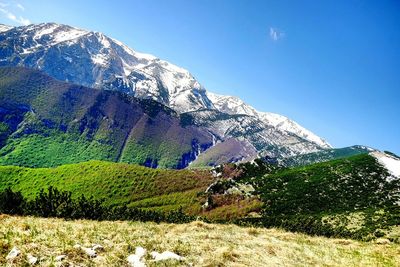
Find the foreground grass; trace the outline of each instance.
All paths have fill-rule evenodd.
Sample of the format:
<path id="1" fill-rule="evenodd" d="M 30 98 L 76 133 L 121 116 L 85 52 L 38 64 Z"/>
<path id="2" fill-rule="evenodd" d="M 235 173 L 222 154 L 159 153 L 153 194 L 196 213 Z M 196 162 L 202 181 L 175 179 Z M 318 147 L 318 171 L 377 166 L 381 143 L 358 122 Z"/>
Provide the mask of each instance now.
<path id="1" fill-rule="evenodd" d="M 56 266 L 55 257 L 62 254 L 66 254 L 67 258 L 62 265 L 75 264 L 82 266 L 127 266 L 126 257 L 134 251 L 136 246 L 141 246 L 150 251 L 155 250 L 160 252 L 169 250 L 185 257 L 185 262 L 172 262 L 156 263 L 148 261 L 148 266 L 206 266 L 358 266 L 399 266 L 400 260 L 400 246 L 393 244 L 381 244 L 360 242 L 342 239 L 333 239 L 296 234 L 274 229 L 245 228 L 232 225 L 224 225 L 208 224 L 201 222 L 194 222 L 187 224 L 163 224 L 132 222 L 99 222 L 82 220 L 76 221 L 67 221 L 60 219 L 47 219 L 28 217 L 13 217 L 2 215 L 0 219 L 0 265 L 17 266 L 24 266 L 26 257 L 28 253 L 40 258 L 40 266 Z M 105 249 L 97 258 L 91 259 L 72 247 L 77 244 L 89 246 L 95 243 L 103 245 Z M 17 258 L 12 262 L 5 262 L 5 257 L 14 245 L 22 251 L 22 255 Z"/>

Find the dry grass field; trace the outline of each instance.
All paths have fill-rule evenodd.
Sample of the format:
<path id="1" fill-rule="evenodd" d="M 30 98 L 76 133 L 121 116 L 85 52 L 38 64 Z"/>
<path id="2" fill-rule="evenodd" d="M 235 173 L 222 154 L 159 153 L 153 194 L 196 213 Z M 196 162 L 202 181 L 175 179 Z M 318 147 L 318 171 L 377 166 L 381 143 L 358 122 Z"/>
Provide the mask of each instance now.
<path id="1" fill-rule="evenodd" d="M 113 222 L 105 221 L 101 222 L 84 220 L 72 221 L 66 221 L 62 219 L 48 219 L 29 217 L 14 217 L 0 214 L 0 266 L 28 266 L 27 255 L 30 254 L 39 259 L 37 266 L 128 266 L 127 258 L 129 254 L 134 253 L 136 246 L 144 247 L 148 252 L 155 251 L 161 252 L 168 250 L 185 257 L 185 261 L 177 262 L 172 260 L 157 262 L 152 262 L 149 253 L 146 257 L 146 266 L 400 266 L 400 244 L 388 244 L 368 243 L 342 239 L 332 239 L 321 237 L 315 237 L 273 229 L 248 228 L 230 225 L 207 224 L 199 221 L 186 224 L 163 224 L 119 221 Z M 77 244 L 88 247 L 94 244 L 101 244 L 105 249 L 99 252 L 97 257 L 91 258 L 79 249 L 73 247 Z M 6 260 L 6 256 L 13 247 L 17 247 L 21 252 L 19 256 L 11 260 Z M 56 257 L 62 255 L 67 255 L 63 261 L 57 262 Z"/>

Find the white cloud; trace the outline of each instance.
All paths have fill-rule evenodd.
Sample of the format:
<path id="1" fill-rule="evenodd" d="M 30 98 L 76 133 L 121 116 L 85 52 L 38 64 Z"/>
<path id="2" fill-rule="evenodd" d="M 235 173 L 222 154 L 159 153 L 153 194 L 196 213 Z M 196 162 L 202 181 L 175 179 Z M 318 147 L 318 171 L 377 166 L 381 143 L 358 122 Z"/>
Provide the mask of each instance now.
<path id="1" fill-rule="evenodd" d="M 29 19 L 25 18 L 24 18 L 20 16 L 18 21 L 23 25 L 27 25 L 31 24 L 31 21 Z"/>
<path id="2" fill-rule="evenodd" d="M 7 3 L 0 2 L 0 6 L 1 8 L 5 8 L 6 7 L 10 5 Z"/>
<path id="3" fill-rule="evenodd" d="M 271 38 L 273 41 L 277 41 L 281 39 L 285 36 L 285 33 L 276 28 L 272 27 L 270 27 L 269 32 L 269 34 Z"/>
<path id="4" fill-rule="evenodd" d="M 17 2 L 16 6 L 23 11 L 25 11 L 25 8 L 22 4 L 18 3 Z"/>
<path id="5" fill-rule="evenodd" d="M 2 7 L 1 9 L 0 7 L 0 12 L 4 15 L 9 19 L 13 21 L 23 25 L 27 25 L 31 23 L 29 19 L 24 18 L 20 16 L 17 17 L 17 16 L 8 10 Z"/>

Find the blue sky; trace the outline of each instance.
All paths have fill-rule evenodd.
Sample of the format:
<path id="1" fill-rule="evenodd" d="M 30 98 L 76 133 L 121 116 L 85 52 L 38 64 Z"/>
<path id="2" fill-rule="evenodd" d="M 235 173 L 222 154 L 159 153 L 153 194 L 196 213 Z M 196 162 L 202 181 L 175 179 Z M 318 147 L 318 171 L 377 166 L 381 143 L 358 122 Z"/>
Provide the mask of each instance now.
<path id="1" fill-rule="evenodd" d="M 286 115 L 324 138 L 336 148 L 357 144 L 367 145 L 400 154 L 400 1 L 358 1 L 352 0 L 340 1 L 246 1 L 220 0 L 176 1 L 172 0 L 126 1 L 52 1 L 48 0 L 26 1 L 14 1 L 0 0 L 0 23 L 15 25 L 44 22 L 57 22 L 102 32 L 123 42 L 137 51 L 150 53 L 187 69 L 209 90 L 218 93 L 238 96 L 261 111 L 268 111 Z"/>

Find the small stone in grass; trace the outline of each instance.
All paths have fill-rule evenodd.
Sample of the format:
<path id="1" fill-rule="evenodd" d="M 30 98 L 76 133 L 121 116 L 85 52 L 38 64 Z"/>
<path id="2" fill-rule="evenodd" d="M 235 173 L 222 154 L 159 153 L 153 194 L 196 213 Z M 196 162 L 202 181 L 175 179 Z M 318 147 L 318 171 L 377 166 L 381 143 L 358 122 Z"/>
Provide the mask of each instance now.
<path id="1" fill-rule="evenodd" d="M 28 262 L 30 265 L 34 265 L 38 262 L 38 258 L 33 256 L 30 254 L 28 254 L 27 257 Z"/>
<path id="2" fill-rule="evenodd" d="M 144 257 L 147 252 L 146 249 L 145 249 L 141 247 L 136 247 L 135 252 L 135 254 L 132 254 L 128 256 L 127 260 L 129 265 L 133 267 L 146 267 L 145 261 Z"/>
<path id="3" fill-rule="evenodd" d="M 91 248 L 87 248 L 82 246 L 78 244 L 74 245 L 75 250 L 76 249 L 80 249 L 87 255 L 92 258 L 97 257 L 97 254 L 95 250 Z"/>
<path id="4" fill-rule="evenodd" d="M 130 255 L 129 255 L 127 259 L 129 266 L 134 267 L 146 267 L 146 265 L 144 261 L 140 259 L 137 255 L 133 254 L 132 254 Z"/>
<path id="5" fill-rule="evenodd" d="M 135 251 L 135 255 L 137 255 L 141 260 L 144 257 L 147 252 L 147 250 L 142 247 L 138 246 L 139 247 L 136 247 Z"/>
<path id="6" fill-rule="evenodd" d="M 102 245 L 98 244 L 93 244 L 92 249 L 95 251 L 103 251 L 104 249 L 104 247 Z"/>
<path id="7" fill-rule="evenodd" d="M 67 256 L 65 255 L 60 255 L 56 257 L 55 260 L 55 261 L 59 262 L 64 260 Z"/>
<path id="8" fill-rule="evenodd" d="M 17 247 L 13 247 L 12 249 L 6 257 L 6 260 L 11 260 L 17 257 L 21 252 Z"/>
<path id="9" fill-rule="evenodd" d="M 90 257 L 92 258 L 97 257 L 97 255 L 96 251 L 91 248 L 89 248 L 81 247 L 81 248 L 84 252 L 86 254 Z"/>
<path id="10" fill-rule="evenodd" d="M 169 251 L 164 251 L 163 253 L 159 253 L 155 251 L 154 251 L 152 252 L 151 253 L 152 258 L 153 256 L 154 261 L 161 261 L 165 260 L 172 259 L 180 261 L 184 260 L 185 258 L 174 253 Z"/>

